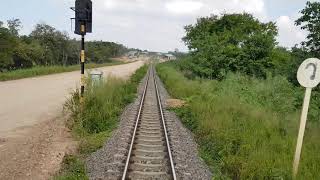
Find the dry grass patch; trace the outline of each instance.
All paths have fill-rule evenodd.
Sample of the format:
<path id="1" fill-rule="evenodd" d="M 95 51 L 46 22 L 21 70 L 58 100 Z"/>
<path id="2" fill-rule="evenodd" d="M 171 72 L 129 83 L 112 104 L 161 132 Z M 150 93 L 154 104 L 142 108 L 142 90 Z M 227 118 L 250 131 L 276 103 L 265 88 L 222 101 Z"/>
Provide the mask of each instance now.
<path id="1" fill-rule="evenodd" d="M 178 99 L 167 99 L 166 103 L 169 109 L 170 108 L 178 108 L 182 107 L 186 105 L 186 101 Z"/>

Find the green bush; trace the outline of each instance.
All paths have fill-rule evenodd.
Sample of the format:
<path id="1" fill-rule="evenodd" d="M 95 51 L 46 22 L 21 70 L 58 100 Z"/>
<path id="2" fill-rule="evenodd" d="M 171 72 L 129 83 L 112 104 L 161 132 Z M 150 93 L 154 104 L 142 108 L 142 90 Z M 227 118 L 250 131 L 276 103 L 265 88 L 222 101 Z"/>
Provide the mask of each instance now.
<path id="1" fill-rule="evenodd" d="M 123 107 L 127 104 L 131 102 L 134 96 L 135 88 L 131 85 L 126 85 L 124 81 L 117 79 L 109 78 L 106 82 L 99 86 L 94 86 L 89 89 L 85 95 L 85 103 L 83 107 L 85 109 L 81 117 L 83 128 L 89 133 L 98 133 L 107 130 L 111 128 L 112 129 L 118 120 L 118 117 L 121 112 Z"/>
<path id="2" fill-rule="evenodd" d="M 110 77 L 104 81 L 96 85 L 92 85 L 89 79 L 86 91 L 84 95 L 84 103 L 80 105 L 79 90 L 75 91 L 72 98 L 67 101 L 65 108 L 71 112 L 72 117 L 69 123 L 70 127 L 75 130 L 79 135 L 95 134 L 114 129 L 118 121 L 119 116 L 125 106 L 133 100 L 135 96 L 137 87 L 142 78 L 145 76 L 147 70 L 147 66 L 143 66 L 143 67 L 136 71 L 136 73 L 132 76 L 130 80 L 126 81 L 121 79 Z"/>
<path id="3" fill-rule="evenodd" d="M 277 28 L 274 22 L 261 22 L 250 14 L 245 13 L 237 14 L 232 14 L 212 15 L 208 17 L 200 17 L 195 24 L 185 26 L 186 36 L 182 39 L 185 43 L 191 52 L 192 59 L 190 59 L 191 63 L 187 64 L 192 73 L 198 76 L 211 79 L 223 79 L 227 72 L 239 72 L 258 77 L 265 77 L 268 68 L 272 67 L 271 53 L 276 44 Z"/>
<path id="4" fill-rule="evenodd" d="M 138 85 L 142 79 L 146 74 L 148 68 L 146 65 L 139 69 L 132 75 L 131 79 L 126 81 L 121 79 L 113 78 L 109 78 L 99 85 L 91 86 L 91 82 L 89 81 L 87 86 L 87 90 L 85 93 L 85 98 L 82 105 L 80 103 L 79 90 L 75 91 L 70 99 L 65 103 L 65 109 L 71 113 L 71 117 L 69 118 L 68 125 L 72 130 L 74 135 L 79 142 L 78 154 L 75 156 L 67 157 L 65 161 L 64 166 L 60 173 L 55 179 L 87 179 L 86 173 L 84 169 L 85 164 L 83 159 L 89 154 L 94 152 L 103 146 L 107 138 L 118 124 L 120 116 L 126 105 L 133 101 L 136 95 Z"/>
<path id="5" fill-rule="evenodd" d="M 64 169 L 61 173 L 61 175 L 54 178 L 56 180 L 88 180 L 88 178 L 86 175 L 85 165 L 84 165 L 83 161 L 78 158 L 78 157 L 70 155 L 66 156 L 65 155 L 63 162 L 63 169 Z"/>
<path id="6" fill-rule="evenodd" d="M 157 71 L 172 96 L 187 100 L 188 105 L 174 110 L 181 118 L 183 123 L 193 132 L 197 141 L 200 146 L 200 153 L 212 170 L 214 174 L 215 178 L 230 179 L 291 179 L 292 164 L 299 124 L 299 115 L 303 93 L 302 89 L 297 88 L 292 85 L 284 78 L 280 76 L 273 77 L 268 76 L 266 80 L 260 80 L 239 74 L 228 74 L 225 79 L 221 81 L 211 80 L 189 80 L 176 70 L 169 64 L 162 64 L 157 66 Z M 319 179 L 320 160 L 320 156 L 317 155 L 320 148 L 319 140 L 320 136 L 319 128 L 320 124 L 319 121 L 314 119 L 314 121 L 308 121 L 298 178 L 301 179 Z M 311 107 L 315 104 L 313 101 Z"/>

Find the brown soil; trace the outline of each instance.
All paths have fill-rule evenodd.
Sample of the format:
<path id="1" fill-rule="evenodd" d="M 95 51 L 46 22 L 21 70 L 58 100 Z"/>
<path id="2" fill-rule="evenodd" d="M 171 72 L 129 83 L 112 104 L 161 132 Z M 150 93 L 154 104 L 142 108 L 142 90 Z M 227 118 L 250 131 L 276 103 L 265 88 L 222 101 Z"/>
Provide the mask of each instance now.
<path id="1" fill-rule="evenodd" d="M 185 101 L 178 99 L 167 99 L 166 103 L 168 108 L 178 108 L 183 106 L 187 103 Z"/>
<path id="2" fill-rule="evenodd" d="M 33 125 L 56 117 L 59 112 L 61 112 L 62 106 L 71 92 L 73 92 L 76 87 L 79 87 L 80 74 L 78 71 L 63 73 L 36 77 L 10 81 L 0 82 L 0 97 L 1 101 L 0 106 L 0 138 L 17 128 Z M 105 76 L 112 76 L 116 77 L 127 78 L 145 63 L 141 61 L 127 64 L 98 68 L 98 70 L 102 71 Z"/>
<path id="3" fill-rule="evenodd" d="M 59 116 L 59 118 L 48 120 L 50 121 L 43 122 L 31 127 L 26 127 L 20 128 L 11 134 L 6 138 L 1 138 L 0 145 L 0 179 L 9 180 L 39 180 L 48 179 L 58 171 L 62 162 L 64 156 L 75 151 L 77 143 L 71 138 L 71 133 L 64 125 L 65 118 Z"/>
<path id="4" fill-rule="evenodd" d="M 0 106 L 0 180 L 29 180 L 48 179 L 59 170 L 64 155 L 75 151 L 76 143 L 71 137 L 71 133 L 65 126 L 65 116 L 61 115 L 62 106 L 66 99 L 75 88 L 79 86 L 79 71 L 63 73 L 4 82 L 0 82 L 0 97 L 1 101 Z M 137 69 L 144 64 L 141 60 L 133 63 L 99 68 L 98 69 L 104 72 L 104 76 L 111 76 L 127 78 Z"/>

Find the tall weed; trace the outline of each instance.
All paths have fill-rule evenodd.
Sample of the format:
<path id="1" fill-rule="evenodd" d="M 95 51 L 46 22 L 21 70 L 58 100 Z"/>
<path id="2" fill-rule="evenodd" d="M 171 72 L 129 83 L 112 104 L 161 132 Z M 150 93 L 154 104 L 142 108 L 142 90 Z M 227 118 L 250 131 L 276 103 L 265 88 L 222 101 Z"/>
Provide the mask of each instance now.
<path id="1" fill-rule="evenodd" d="M 199 79 L 189 80 L 182 73 L 178 71 L 170 64 L 166 63 L 157 66 L 158 73 L 172 96 L 183 99 L 188 100 L 188 105 L 174 110 L 183 122 L 195 135 L 197 141 L 200 146 L 200 154 L 205 160 L 210 167 L 216 179 L 291 179 L 291 173 L 293 157 L 299 124 L 299 114 L 301 106 L 301 97 L 303 97 L 303 90 L 292 85 L 284 78 L 280 76 L 274 77 L 269 77 L 265 80 L 260 80 L 239 74 L 228 74 L 225 80 L 220 81 Z M 308 117 L 314 121 L 309 121 L 306 132 L 298 179 L 319 179 L 320 157 L 318 154 L 320 147 L 320 123 L 316 118 Z M 317 109 L 314 109 L 318 106 L 313 102 L 311 110 L 319 113 Z"/>
<path id="2" fill-rule="evenodd" d="M 74 136 L 79 142 L 78 153 L 74 156 L 67 156 L 65 159 L 63 168 L 60 173 L 54 179 L 89 179 L 86 175 L 84 159 L 87 155 L 95 151 L 103 146 L 107 138 L 118 124 L 120 115 L 126 105 L 133 101 L 136 95 L 138 85 L 147 72 L 148 67 L 146 65 L 137 70 L 135 74 L 127 81 L 112 77 L 109 78 L 99 84 L 91 85 L 90 79 L 87 84 L 83 104 L 80 103 L 79 90 L 77 90 L 73 93 L 71 98 L 65 103 L 65 110 L 70 112 L 71 116 L 69 119 L 68 125 L 73 132 Z"/>

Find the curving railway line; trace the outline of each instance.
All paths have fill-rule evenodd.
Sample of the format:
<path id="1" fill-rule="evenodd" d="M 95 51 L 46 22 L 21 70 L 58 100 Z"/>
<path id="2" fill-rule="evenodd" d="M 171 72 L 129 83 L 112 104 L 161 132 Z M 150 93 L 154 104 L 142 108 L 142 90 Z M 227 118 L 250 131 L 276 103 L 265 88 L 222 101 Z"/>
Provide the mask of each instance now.
<path id="1" fill-rule="evenodd" d="M 137 115 L 134 129 L 132 134 L 130 146 L 125 165 L 122 177 L 122 180 L 129 179 L 176 179 L 175 169 L 171 153 L 170 145 L 165 121 L 164 117 L 157 83 L 155 77 L 154 68 L 151 66 L 149 70 L 146 82 L 140 102 L 139 111 Z"/>

